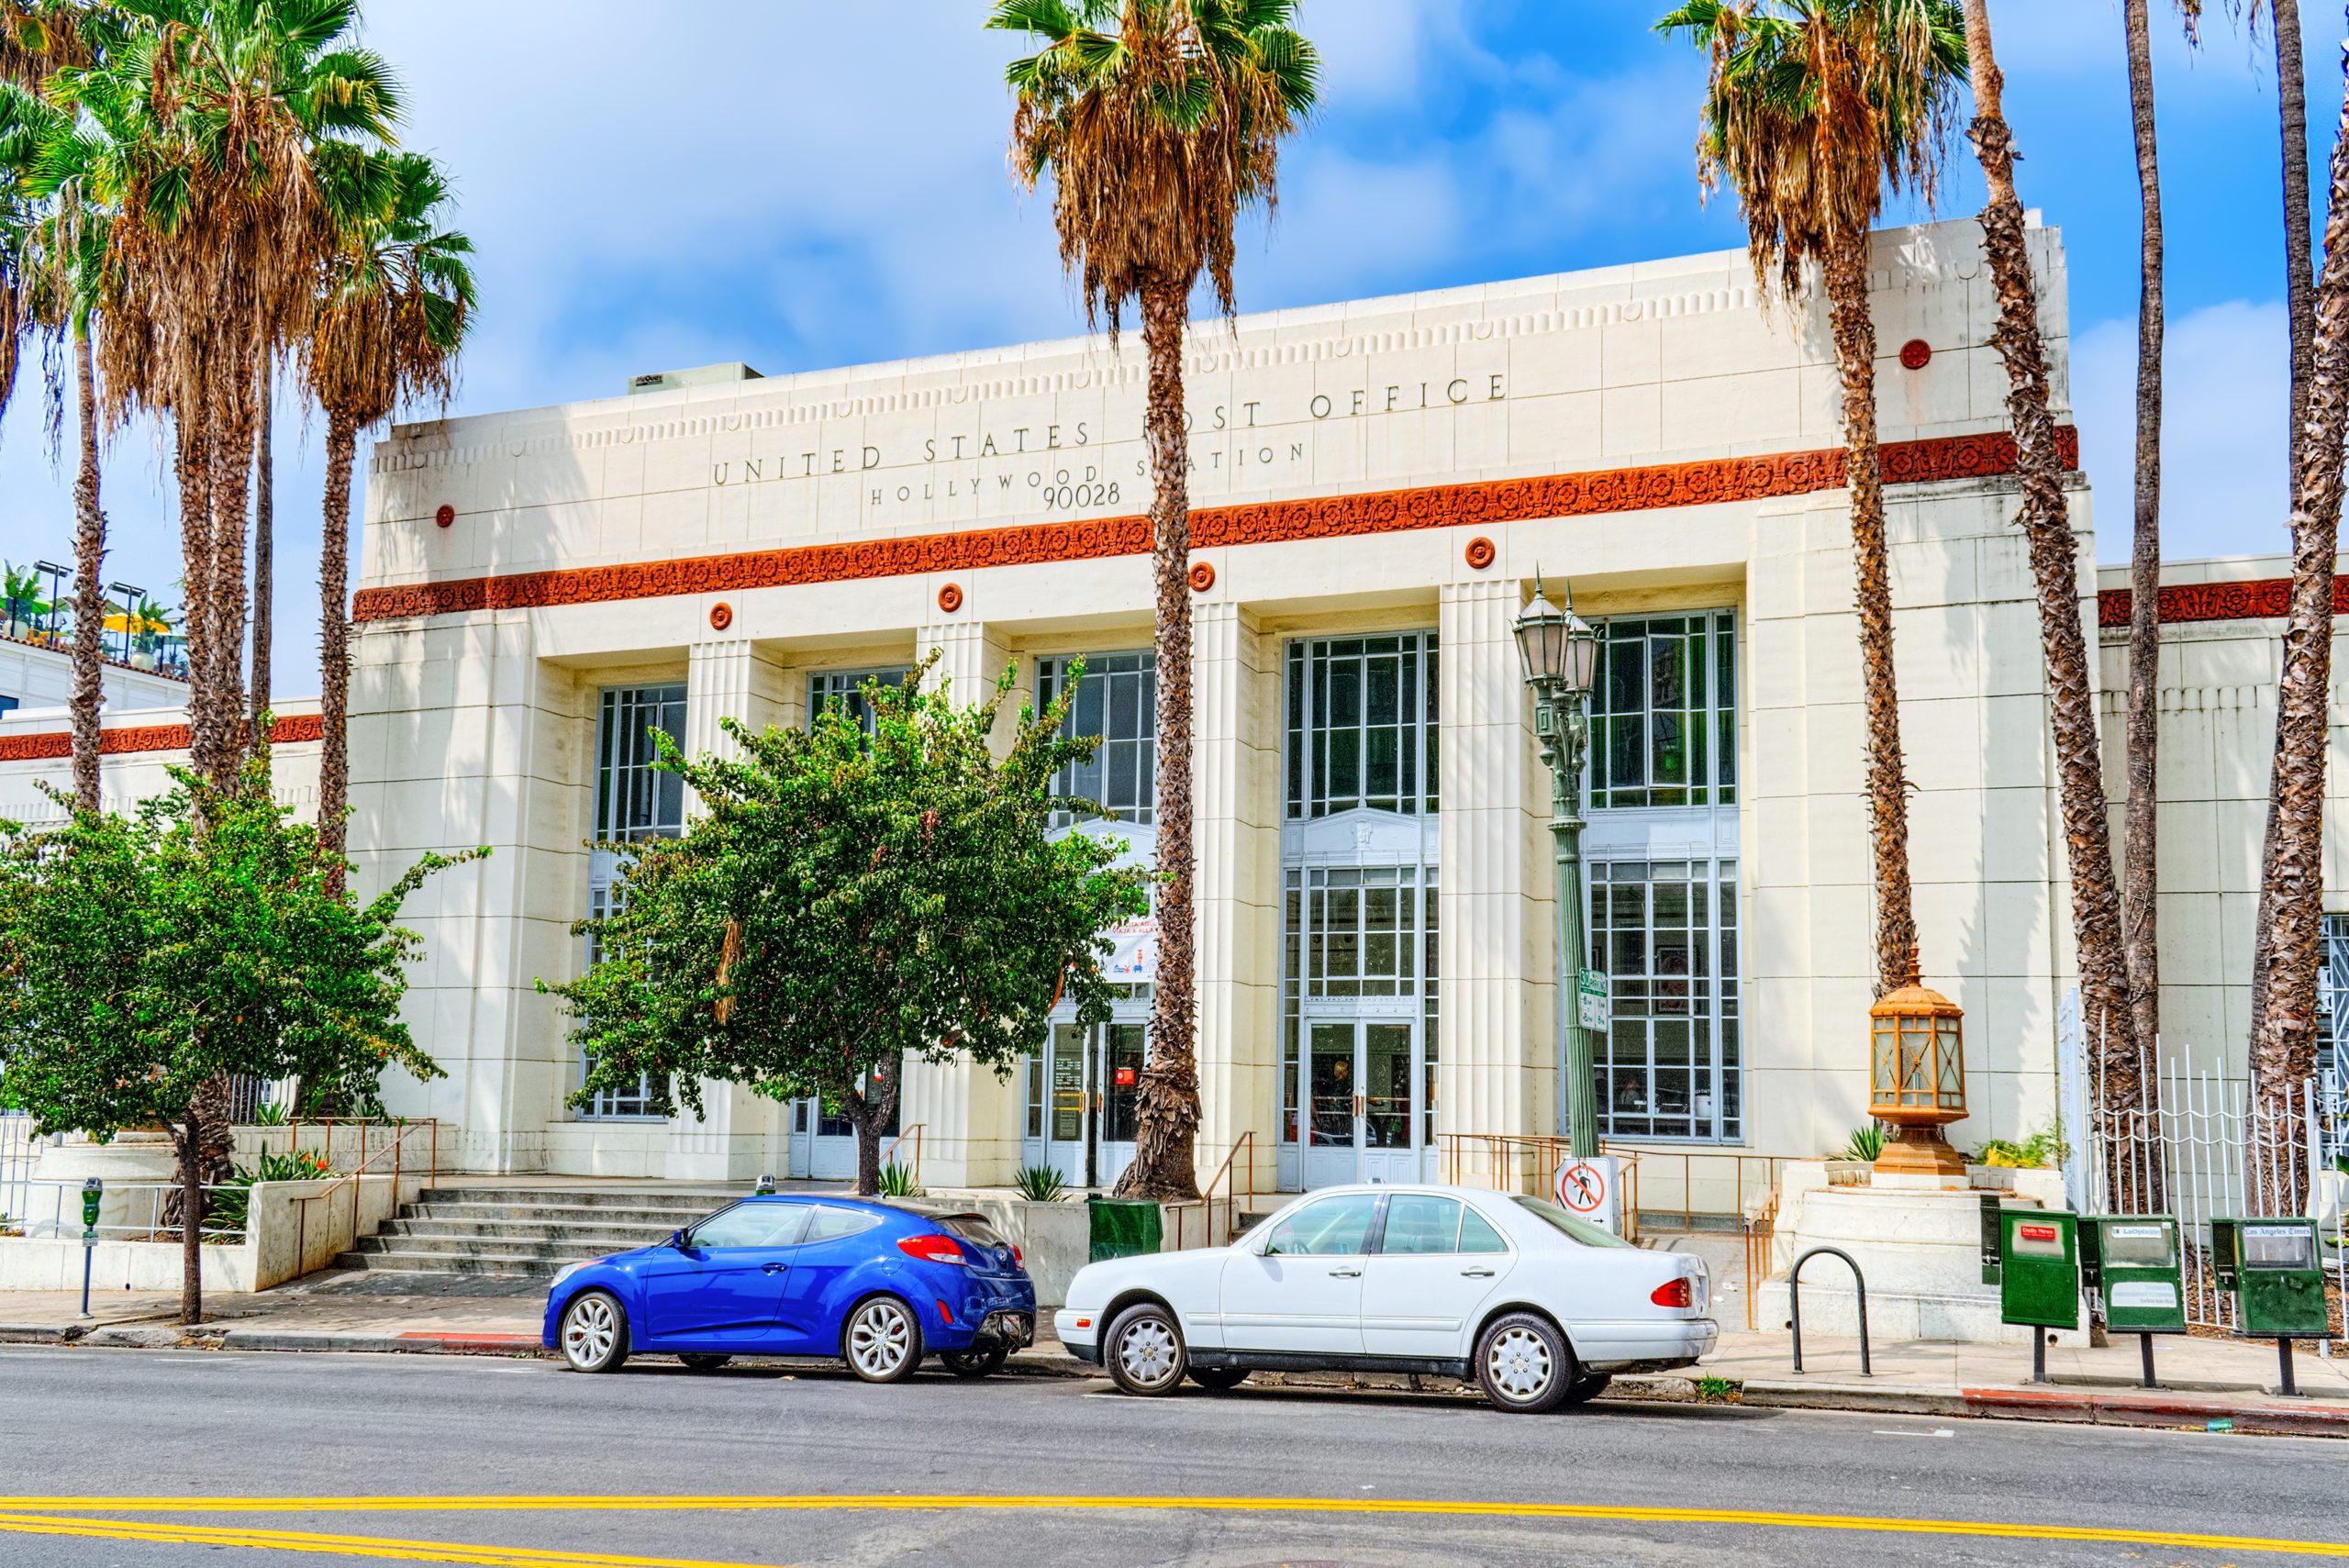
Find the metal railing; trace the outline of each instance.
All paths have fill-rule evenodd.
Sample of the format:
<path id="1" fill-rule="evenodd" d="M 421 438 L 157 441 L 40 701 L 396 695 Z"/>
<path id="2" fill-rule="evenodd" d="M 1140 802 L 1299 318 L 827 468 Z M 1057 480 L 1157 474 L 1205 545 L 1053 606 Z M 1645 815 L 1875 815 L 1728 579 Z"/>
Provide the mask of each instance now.
<path id="1" fill-rule="evenodd" d="M 395 1161 L 416 1133 L 426 1132 L 429 1141 L 429 1166 L 431 1173 L 438 1173 L 438 1118 L 309 1118 L 277 1123 L 240 1123 L 236 1130 L 262 1132 L 264 1150 L 276 1153 L 267 1147 L 280 1131 L 287 1136 L 284 1152 L 290 1155 L 302 1151 L 305 1129 L 317 1134 L 316 1152 L 332 1163 L 339 1154 L 335 1147 L 337 1129 L 357 1129 L 355 1151 L 343 1151 L 362 1169 L 376 1155 L 378 1136 L 389 1134 L 381 1146 L 395 1150 Z"/>
<path id="2" fill-rule="evenodd" d="M 107 1184 L 103 1195 L 109 1208 L 120 1199 L 127 1207 L 128 1217 L 120 1222 L 101 1224 L 94 1228 L 102 1240 L 179 1242 L 184 1229 L 165 1213 L 169 1206 L 184 1190 L 178 1182 Z M 28 1207 L 36 1212 L 47 1209 L 46 1219 L 22 1214 L 16 1217 L 29 1239 L 76 1240 L 82 1236 L 82 1184 L 78 1181 L 31 1180 L 24 1184 L 33 1197 Z M 241 1240 L 247 1231 L 243 1219 L 232 1226 L 203 1223 L 199 1232 L 208 1242 L 229 1243 Z M 246 1191 L 242 1184 L 213 1184 L 203 1186 L 207 1218 L 214 1208 L 213 1194 Z"/>
<path id="3" fill-rule="evenodd" d="M 429 1131 L 430 1153 L 427 1179 L 438 1174 L 437 1118 L 416 1123 L 400 1123 L 387 1149 L 371 1154 L 364 1152 L 364 1133 L 362 1141 L 362 1151 L 359 1163 L 325 1192 L 297 1198 L 297 1243 L 295 1254 L 296 1275 L 302 1273 L 306 1255 L 306 1231 L 311 1205 L 329 1201 L 348 1187 L 354 1242 L 359 1235 L 361 1177 L 369 1173 L 369 1167 L 387 1151 L 391 1158 L 392 1200 L 388 1212 L 397 1212 L 400 1197 L 400 1184 L 405 1173 L 405 1150 L 412 1135 Z"/>
<path id="4" fill-rule="evenodd" d="M 1199 1200 L 1165 1206 L 1174 1219 L 1174 1251 L 1186 1249 L 1186 1215 L 1192 1208 L 1199 1209 L 1205 1232 L 1204 1247 L 1216 1245 L 1214 1222 L 1218 1186 L 1222 1186 L 1223 1235 L 1227 1242 L 1236 1234 L 1239 1195 L 1242 1180 L 1249 1207 L 1253 1208 L 1253 1129 L 1245 1129 L 1201 1191 Z"/>
<path id="5" fill-rule="evenodd" d="M 913 1145 L 910 1172 L 916 1186 L 919 1185 L 924 1123 L 917 1122 L 905 1128 L 881 1153 L 878 1162 L 884 1168 L 892 1162 L 899 1148 L 910 1138 Z"/>

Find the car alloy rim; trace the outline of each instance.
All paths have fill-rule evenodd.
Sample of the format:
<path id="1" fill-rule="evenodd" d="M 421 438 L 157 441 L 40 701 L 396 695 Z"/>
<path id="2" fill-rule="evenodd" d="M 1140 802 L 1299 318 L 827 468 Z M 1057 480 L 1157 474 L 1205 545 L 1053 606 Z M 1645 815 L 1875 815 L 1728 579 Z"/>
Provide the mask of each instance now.
<path id="1" fill-rule="evenodd" d="M 1157 1318 L 1145 1318 L 1132 1325 L 1121 1338 L 1118 1349 L 1119 1366 L 1132 1382 L 1142 1386 L 1156 1386 L 1173 1380 L 1176 1362 L 1174 1336 L 1168 1325 Z"/>
<path id="2" fill-rule="evenodd" d="M 904 1362 L 909 1350 L 911 1325 L 905 1313 L 892 1302 L 875 1302 L 858 1316 L 851 1329 L 851 1356 L 859 1369 L 871 1375 L 885 1376 L 896 1372 Z"/>
<path id="3" fill-rule="evenodd" d="M 1514 1402 L 1526 1402 L 1537 1397 L 1547 1389 L 1556 1373 L 1552 1351 L 1541 1335 L 1529 1329 L 1514 1326 L 1497 1337 L 1487 1349 L 1485 1362 L 1490 1381 L 1503 1396 Z"/>
<path id="4" fill-rule="evenodd" d="M 617 1325 L 610 1307 L 600 1297 L 589 1296 L 573 1305 L 568 1315 L 564 1335 L 564 1349 L 569 1359 L 577 1365 L 601 1362 L 609 1353 L 617 1339 Z"/>

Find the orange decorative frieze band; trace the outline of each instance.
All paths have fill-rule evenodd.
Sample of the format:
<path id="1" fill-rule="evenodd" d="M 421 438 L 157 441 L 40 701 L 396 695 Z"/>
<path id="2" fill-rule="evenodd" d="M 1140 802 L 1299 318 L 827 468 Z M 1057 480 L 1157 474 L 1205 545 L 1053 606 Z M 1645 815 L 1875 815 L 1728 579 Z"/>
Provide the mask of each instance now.
<path id="1" fill-rule="evenodd" d="M 2157 592 L 2157 617 L 2163 624 L 2283 617 L 2288 613 L 2291 582 L 2288 577 L 2221 583 L 2165 585 Z M 2098 594 L 2099 626 L 2109 628 L 2127 628 L 2132 620 L 2132 592 L 2126 588 L 2102 590 Z M 2349 577 L 2334 578 L 2332 606 L 2336 617 L 2349 613 Z"/>
<path id="2" fill-rule="evenodd" d="M 362 589 L 353 598 L 354 622 L 507 608 L 531 608 L 1142 555 L 1152 545 L 1147 517 L 1129 516 L 952 531 L 674 560 L 483 576 Z M 1839 448 L 1525 478 L 1255 503 L 1193 511 L 1190 541 L 1195 550 L 1750 501 L 1836 489 L 1844 484 L 1844 452 Z M 2005 432 L 1887 443 L 1879 450 L 1886 484 L 1912 484 L 2002 475 L 2015 468 L 2015 444 Z M 2057 432 L 2065 467 L 2078 466 L 2077 432 L 2066 426 Z"/>
<path id="3" fill-rule="evenodd" d="M 102 730 L 100 751 L 102 755 L 184 751 L 193 743 L 190 727 L 183 724 L 120 728 Z M 0 736 L 0 762 L 64 759 L 72 755 L 72 738 L 69 730 Z M 275 719 L 271 728 L 271 742 L 277 745 L 318 740 L 322 736 L 322 719 L 318 714 L 291 716 Z"/>

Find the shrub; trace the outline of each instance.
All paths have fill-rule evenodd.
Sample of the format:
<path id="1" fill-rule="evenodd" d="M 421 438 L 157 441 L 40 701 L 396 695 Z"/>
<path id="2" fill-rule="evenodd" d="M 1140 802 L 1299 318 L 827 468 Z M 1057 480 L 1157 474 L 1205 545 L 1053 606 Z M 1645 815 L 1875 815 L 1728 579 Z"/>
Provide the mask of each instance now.
<path id="1" fill-rule="evenodd" d="M 1886 1129 L 1880 1123 L 1872 1122 L 1853 1130 L 1846 1144 L 1831 1157 L 1872 1162 L 1880 1157 L 1888 1140 Z"/>
<path id="2" fill-rule="evenodd" d="M 255 1167 L 237 1167 L 233 1175 L 208 1195 L 203 1229 L 209 1230 L 244 1230 L 249 1224 L 250 1188 L 258 1183 L 321 1179 L 334 1174 L 329 1161 L 321 1153 L 305 1151 L 286 1153 L 262 1152 Z"/>
<path id="3" fill-rule="evenodd" d="M 1066 1184 L 1058 1171 L 1049 1164 L 1037 1164 L 1022 1168 L 1017 1174 L 1015 1184 L 1021 1195 L 1030 1201 L 1041 1203 L 1061 1202 L 1066 1192 Z"/>
<path id="4" fill-rule="evenodd" d="M 878 1180 L 879 1195 L 892 1197 L 917 1197 L 923 1195 L 911 1169 L 899 1162 L 892 1161 L 881 1168 Z"/>

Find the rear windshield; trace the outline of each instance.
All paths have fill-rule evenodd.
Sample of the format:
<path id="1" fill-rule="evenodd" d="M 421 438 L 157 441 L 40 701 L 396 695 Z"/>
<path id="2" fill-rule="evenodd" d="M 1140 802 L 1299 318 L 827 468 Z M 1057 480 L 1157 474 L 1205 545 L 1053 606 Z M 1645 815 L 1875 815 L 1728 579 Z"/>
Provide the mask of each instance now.
<path id="1" fill-rule="evenodd" d="M 973 1215 L 956 1215 L 937 1218 L 936 1222 L 941 1229 L 961 1239 L 980 1246 L 999 1249 L 1008 1248 L 1011 1243 L 983 1217 Z"/>
<path id="2" fill-rule="evenodd" d="M 1558 1206 L 1539 1198 L 1520 1195 L 1515 1198 L 1515 1202 L 1579 1243 L 1589 1246 L 1624 1248 L 1630 1244 L 1603 1229 L 1573 1215 Z"/>

